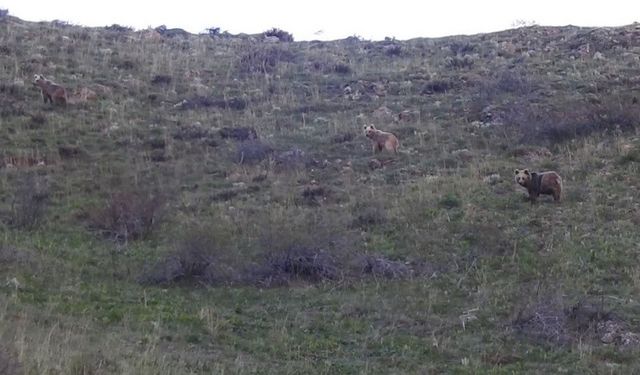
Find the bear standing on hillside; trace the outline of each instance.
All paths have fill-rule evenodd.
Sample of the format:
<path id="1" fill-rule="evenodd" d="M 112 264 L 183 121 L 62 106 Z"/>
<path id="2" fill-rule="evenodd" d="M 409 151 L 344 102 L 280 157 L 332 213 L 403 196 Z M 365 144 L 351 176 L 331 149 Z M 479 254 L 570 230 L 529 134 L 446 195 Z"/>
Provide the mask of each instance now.
<path id="1" fill-rule="evenodd" d="M 38 86 L 41 90 L 41 92 L 44 103 L 47 103 L 47 101 L 58 104 L 66 105 L 67 101 L 67 94 L 65 88 L 47 79 L 43 75 L 35 74 L 34 77 L 34 85 Z"/>
<path id="2" fill-rule="evenodd" d="M 376 129 L 373 125 L 364 125 L 364 133 L 367 138 L 371 139 L 372 143 L 373 153 L 380 152 L 384 150 L 391 151 L 397 154 L 398 150 L 399 144 L 398 138 L 394 134 Z"/>
<path id="3" fill-rule="evenodd" d="M 515 172 L 515 179 L 517 183 L 527 189 L 532 205 L 540 194 L 553 195 L 554 201 L 558 202 L 561 197 L 563 186 L 561 177 L 555 171 L 537 172 L 531 172 L 527 169 L 522 170 L 516 169 Z"/>

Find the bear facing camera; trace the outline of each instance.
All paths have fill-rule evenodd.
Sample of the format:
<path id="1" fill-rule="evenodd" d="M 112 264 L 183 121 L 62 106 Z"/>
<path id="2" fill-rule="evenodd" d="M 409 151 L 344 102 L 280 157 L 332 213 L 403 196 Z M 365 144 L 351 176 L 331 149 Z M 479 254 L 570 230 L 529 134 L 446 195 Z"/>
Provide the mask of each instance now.
<path id="1" fill-rule="evenodd" d="M 527 189 L 532 204 L 534 203 L 540 194 L 551 195 L 553 196 L 554 201 L 559 202 L 561 198 L 563 188 L 561 176 L 556 171 L 535 172 L 531 172 L 527 169 L 515 169 L 515 180 L 518 184 Z"/>

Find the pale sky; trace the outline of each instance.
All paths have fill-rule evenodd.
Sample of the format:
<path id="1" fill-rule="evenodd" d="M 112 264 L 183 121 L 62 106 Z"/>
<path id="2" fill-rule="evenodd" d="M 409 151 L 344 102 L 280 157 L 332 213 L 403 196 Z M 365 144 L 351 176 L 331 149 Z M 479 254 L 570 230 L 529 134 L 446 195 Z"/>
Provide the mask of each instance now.
<path id="1" fill-rule="evenodd" d="M 418 37 L 431 37 L 488 32 L 511 28 L 517 20 L 552 26 L 576 25 L 581 26 L 618 26 L 640 21 L 640 0 L 608 0 L 604 1 L 554 0 L 450 0 L 428 1 L 395 0 L 379 1 L 319 0 L 315 1 L 293 0 L 237 0 L 205 1 L 187 0 L 167 1 L 105 0 L 101 1 L 55 0 L 51 1 L 19 0 L 0 0 L 0 9 L 9 9 L 9 14 L 30 21 L 37 21 L 59 19 L 73 24 L 89 26 L 106 26 L 114 23 L 139 29 L 165 24 L 169 28 L 178 27 L 196 34 L 214 26 L 233 33 L 258 33 L 276 26 L 293 34 L 295 40 L 331 40 L 356 35 L 369 40 L 379 40 L 388 36 L 403 40 Z"/>

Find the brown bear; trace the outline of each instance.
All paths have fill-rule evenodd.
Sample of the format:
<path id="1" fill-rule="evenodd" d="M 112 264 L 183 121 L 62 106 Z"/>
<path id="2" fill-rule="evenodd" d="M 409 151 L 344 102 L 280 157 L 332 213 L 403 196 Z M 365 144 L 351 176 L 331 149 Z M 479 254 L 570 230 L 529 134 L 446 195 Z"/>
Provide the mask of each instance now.
<path id="1" fill-rule="evenodd" d="M 34 84 L 41 89 L 41 92 L 44 103 L 48 101 L 53 104 L 53 103 L 65 105 L 68 99 L 66 90 L 61 86 L 47 79 L 43 75 L 36 74 L 34 77 Z"/>
<path id="2" fill-rule="evenodd" d="M 558 173 L 554 171 L 538 172 L 531 172 L 527 169 L 522 170 L 516 169 L 515 172 L 515 181 L 520 185 L 527 189 L 532 204 L 536 202 L 537 197 L 541 194 L 553 195 L 554 201 L 558 202 L 561 197 L 563 187 L 561 178 Z"/>
<path id="3" fill-rule="evenodd" d="M 398 153 L 399 143 L 398 138 L 392 133 L 382 131 L 375 128 L 374 125 L 364 125 L 364 133 L 367 138 L 371 139 L 372 145 L 373 153 L 380 152 L 384 150 L 391 151 L 395 153 Z"/>

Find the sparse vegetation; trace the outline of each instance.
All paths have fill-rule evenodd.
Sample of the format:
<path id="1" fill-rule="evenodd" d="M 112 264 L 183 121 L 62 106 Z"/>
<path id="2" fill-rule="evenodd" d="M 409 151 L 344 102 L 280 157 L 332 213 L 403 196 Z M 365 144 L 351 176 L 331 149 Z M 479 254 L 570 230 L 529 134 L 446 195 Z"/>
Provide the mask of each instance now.
<path id="1" fill-rule="evenodd" d="M 86 28 L 58 21 L 33 23 L 3 15 L 0 27 L 0 373 L 17 374 L 403 373 L 640 373 L 639 266 L 640 220 L 640 105 L 637 27 L 599 28 L 525 26 L 499 33 L 431 39 L 368 41 L 355 36 L 332 42 L 295 42 L 289 33 L 276 29 L 260 35 L 219 35 L 219 29 L 196 35 L 167 27 L 137 31 L 121 26 Z M 513 181 L 514 168 L 555 169 L 563 176 L 565 195 L 558 205 L 542 196 L 534 207 L 526 201 L 526 192 Z M 95 100 L 61 106 L 45 105 L 32 82 L 34 74 L 43 74 L 73 92 L 85 87 L 97 93 Z M 375 154 L 361 129 L 369 123 L 398 135 L 401 152 Z"/>

